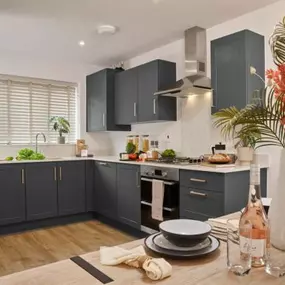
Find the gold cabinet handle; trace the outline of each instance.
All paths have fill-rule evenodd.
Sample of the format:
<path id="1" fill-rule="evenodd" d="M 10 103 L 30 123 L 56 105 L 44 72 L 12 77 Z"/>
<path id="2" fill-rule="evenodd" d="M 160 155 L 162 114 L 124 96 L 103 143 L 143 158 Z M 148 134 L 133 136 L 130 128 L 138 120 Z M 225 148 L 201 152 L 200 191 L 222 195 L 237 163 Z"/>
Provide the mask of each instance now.
<path id="1" fill-rule="evenodd" d="M 54 167 L 54 180 L 57 181 L 57 174 L 56 167 Z"/>
<path id="2" fill-rule="evenodd" d="M 59 179 L 61 182 L 62 178 L 62 169 L 63 168 L 59 167 Z"/>
<path id="3" fill-rule="evenodd" d="M 205 198 L 207 197 L 207 194 L 199 192 L 194 191 L 190 191 L 190 195 L 195 196 L 197 196 Z"/>
<path id="4" fill-rule="evenodd" d="M 190 178 L 190 181 L 194 182 L 205 183 L 206 183 L 206 180 L 204 179 Z"/>
<path id="5" fill-rule="evenodd" d="M 23 168 L 21 171 L 21 183 L 24 184 L 25 184 L 25 171 Z"/>

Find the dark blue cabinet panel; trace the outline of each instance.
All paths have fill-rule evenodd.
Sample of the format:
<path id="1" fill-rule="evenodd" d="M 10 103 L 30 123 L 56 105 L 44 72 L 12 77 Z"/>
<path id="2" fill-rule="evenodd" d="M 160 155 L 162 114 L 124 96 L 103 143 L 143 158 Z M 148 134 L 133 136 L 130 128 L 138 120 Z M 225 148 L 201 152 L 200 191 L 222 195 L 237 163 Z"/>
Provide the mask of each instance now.
<path id="1" fill-rule="evenodd" d="M 85 161 L 71 161 L 69 162 L 60 162 L 57 164 L 58 174 L 58 209 L 59 215 L 68 215 L 73 214 L 82 213 L 86 211 L 86 203 L 85 172 Z"/>
<path id="2" fill-rule="evenodd" d="M 250 66 L 256 68 L 258 74 L 264 77 L 265 64 L 264 43 L 264 37 L 248 30 L 244 30 L 212 41 L 211 42 L 211 76 L 213 91 L 213 106 L 212 111 L 213 113 L 221 109 L 233 106 L 237 107 L 239 109 L 244 107 L 251 102 L 253 92 L 260 89 L 265 86 L 259 78 L 250 74 Z"/>
<path id="3" fill-rule="evenodd" d="M 12 164 L 10 165 L 0 165 L 0 180 L 1 184 L 0 189 L 0 225 L 5 225 L 25 221 L 26 217 L 25 216 L 25 164 Z"/>
<path id="4" fill-rule="evenodd" d="M 140 166 L 132 165 L 121 164 L 117 164 L 117 182 L 118 204 L 118 217 L 121 222 L 129 225 L 135 228 L 140 229 L 141 223 L 141 206 L 140 177 Z"/>
<path id="5" fill-rule="evenodd" d="M 34 220 L 47 218 L 54 217 L 58 215 L 57 203 L 57 174 L 56 163 L 30 163 L 26 165 L 26 198 L 27 220 Z"/>

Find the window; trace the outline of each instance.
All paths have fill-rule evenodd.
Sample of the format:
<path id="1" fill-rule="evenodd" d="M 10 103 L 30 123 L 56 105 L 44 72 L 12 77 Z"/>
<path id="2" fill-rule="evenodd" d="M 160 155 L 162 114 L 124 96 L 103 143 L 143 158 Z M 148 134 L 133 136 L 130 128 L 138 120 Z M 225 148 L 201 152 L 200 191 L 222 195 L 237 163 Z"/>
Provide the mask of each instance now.
<path id="1" fill-rule="evenodd" d="M 47 143 L 56 143 L 58 135 L 58 133 L 52 130 L 48 119 L 53 116 L 62 116 L 70 122 L 71 132 L 65 136 L 68 143 L 74 143 L 76 138 L 76 124 L 77 88 L 76 84 L 64 82 L 53 81 L 19 77 L 0 75 L 0 144 L 30 144 L 34 141 L 37 133 L 42 132 L 46 135 Z"/>

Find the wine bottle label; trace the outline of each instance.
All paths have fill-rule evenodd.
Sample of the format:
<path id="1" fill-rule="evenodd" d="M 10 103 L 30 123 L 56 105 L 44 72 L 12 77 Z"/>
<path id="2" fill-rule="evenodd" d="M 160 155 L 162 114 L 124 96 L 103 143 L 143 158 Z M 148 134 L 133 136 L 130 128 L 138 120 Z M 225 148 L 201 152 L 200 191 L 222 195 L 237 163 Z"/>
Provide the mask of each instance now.
<path id="1" fill-rule="evenodd" d="M 240 252 L 246 254 L 252 253 L 251 252 L 250 239 L 242 236 L 240 236 Z"/>
<path id="2" fill-rule="evenodd" d="M 253 185 L 259 185 L 260 183 L 260 169 L 259 165 L 251 165 L 250 170 L 250 184 Z"/>
<path id="3" fill-rule="evenodd" d="M 243 253 L 251 253 L 251 256 L 254 257 L 263 257 L 265 253 L 266 239 L 252 239 L 251 242 L 251 251 L 250 248 L 250 239 L 242 236 L 240 236 L 240 251 Z"/>

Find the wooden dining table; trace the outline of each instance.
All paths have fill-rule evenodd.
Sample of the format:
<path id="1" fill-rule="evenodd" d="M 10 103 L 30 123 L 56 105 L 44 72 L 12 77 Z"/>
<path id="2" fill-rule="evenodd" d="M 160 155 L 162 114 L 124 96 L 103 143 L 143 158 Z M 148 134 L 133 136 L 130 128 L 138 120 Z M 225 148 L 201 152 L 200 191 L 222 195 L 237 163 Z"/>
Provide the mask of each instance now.
<path id="1" fill-rule="evenodd" d="M 171 276 L 161 281 L 152 281 L 148 278 L 143 270 L 129 267 L 127 265 L 111 266 L 105 266 L 100 264 L 100 255 L 99 251 L 87 253 L 76 258 L 64 260 L 47 265 L 5 276 L 0 278 L 0 285 L 97 285 L 101 284 L 122 285 L 139 285 L 150 284 L 173 285 L 234 285 L 238 284 L 249 285 L 285 285 L 285 277 L 276 278 L 266 274 L 264 268 L 252 269 L 249 275 L 241 277 L 229 272 L 227 268 L 227 257 L 226 242 L 221 242 L 219 249 L 214 253 L 203 258 L 187 260 L 178 260 L 166 259 L 172 266 L 173 271 Z M 144 245 L 144 239 L 134 241 L 120 245 L 123 248 L 130 249 L 140 245 Z M 92 270 L 101 273 L 105 278 L 99 280 L 91 274 Z M 149 251 L 148 255 L 152 255 Z M 234 215 L 228 216 L 233 217 Z"/>

